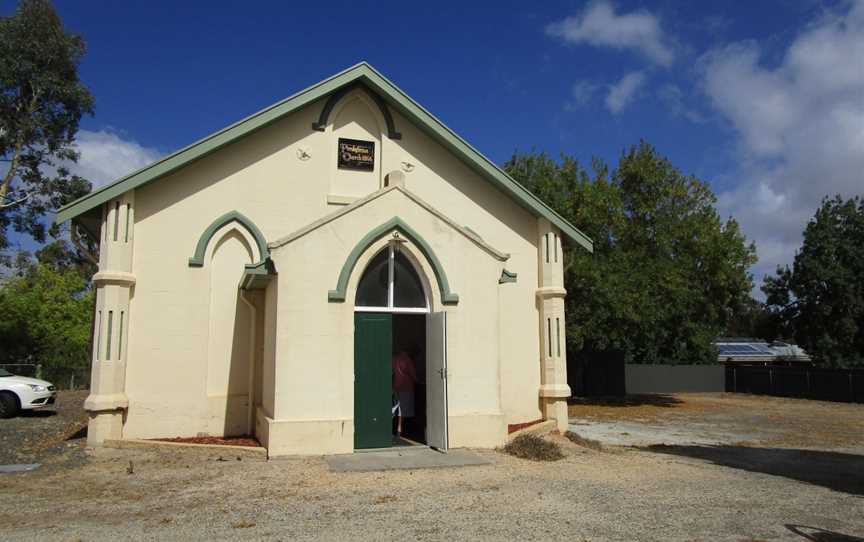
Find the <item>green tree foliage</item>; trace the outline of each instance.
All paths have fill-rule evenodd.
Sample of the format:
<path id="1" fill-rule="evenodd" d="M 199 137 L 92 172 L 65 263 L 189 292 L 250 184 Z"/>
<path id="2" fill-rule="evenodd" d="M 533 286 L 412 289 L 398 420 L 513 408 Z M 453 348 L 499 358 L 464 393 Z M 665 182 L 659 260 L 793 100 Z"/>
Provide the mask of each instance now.
<path id="1" fill-rule="evenodd" d="M 566 155 L 558 163 L 544 154 L 516 154 L 504 165 L 507 172 L 595 240 L 594 255 L 574 246 L 565 250 L 565 284 L 567 291 L 568 349 L 622 349 L 629 363 L 710 363 L 717 359 L 710 342 L 725 330 L 746 303 L 753 284 L 747 270 L 755 261 L 755 247 L 747 242 L 733 218 L 722 222 L 714 206 L 716 199 L 707 184 L 692 176 L 685 176 L 644 141 L 625 152 L 611 175 L 605 165 L 595 159 L 590 173 Z"/>
<path id="2" fill-rule="evenodd" d="M 766 277 L 762 288 L 766 295 L 768 306 L 777 317 L 786 335 L 794 338 L 798 344 L 816 358 L 833 366 L 864 365 L 864 199 L 856 197 L 846 200 L 838 196 L 832 199 L 824 199 L 821 206 L 805 229 L 803 245 L 795 257 L 792 267 L 778 268 L 774 277 Z"/>
<path id="3" fill-rule="evenodd" d="M 93 99 L 89 91 L 78 79 L 77 68 L 86 48 L 81 37 L 66 32 L 49 0 L 22 0 L 14 14 L 0 18 L 0 253 L 4 253 L 10 243 L 7 234 L 9 229 L 32 236 L 38 243 L 46 239 L 45 214 L 91 190 L 90 182 L 70 173 L 63 165 L 78 159 L 73 143 L 82 115 L 92 112 Z M 55 236 L 60 232 L 54 226 L 49 233 Z"/>
<path id="4" fill-rule="evenodd" d="M 18 362 L 27 358 L 40 363 L 47 369 L 56 368 L 85 367 L 89 366 L 91 325 L 93 306 L 93 295 L 87 281 L 76 268 L 58 268 L 50 264 L 31 261 L 0 288 L 0 362 Z"/>
<path id="5" fill-rule="evenodd" d="M 738 309 L 728 324 L 723 334 L 730 337 L 750 337 L 763 339 L 767 341 L 781 340 L 785 342 L 789 340 L 780 326 L 775 314 L 770 311 L 766 304 L 749 296 Z"/>

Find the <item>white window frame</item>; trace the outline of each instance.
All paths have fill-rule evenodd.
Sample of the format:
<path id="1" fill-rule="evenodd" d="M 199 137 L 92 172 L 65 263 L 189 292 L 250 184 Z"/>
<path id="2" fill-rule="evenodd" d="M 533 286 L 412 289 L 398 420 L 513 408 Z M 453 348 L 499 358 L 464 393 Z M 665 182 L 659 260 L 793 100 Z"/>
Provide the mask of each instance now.
<path id="1" fill-rule="evenodd" d="M 394 290 L 395 268 L 395 256 L 397 248 L 395 242 L 390 242 L 387 247 L 388 253 L 388 289 L 387 293 L 388 301 L 387 306 L 363 306 L 355 305 L 355 312 L 381 312 L 394 313 L 417 314 L 425 314 L 430 312 L 427 292 L 421 277 L 421 286 L 424 295 L 425 307 L 398 307 L 394 306 L 395 294 Z M 420 275 L 415 266 L 414 270 L 419 279 Z M 409 258 L 409 263 L 413 264 Z"/>

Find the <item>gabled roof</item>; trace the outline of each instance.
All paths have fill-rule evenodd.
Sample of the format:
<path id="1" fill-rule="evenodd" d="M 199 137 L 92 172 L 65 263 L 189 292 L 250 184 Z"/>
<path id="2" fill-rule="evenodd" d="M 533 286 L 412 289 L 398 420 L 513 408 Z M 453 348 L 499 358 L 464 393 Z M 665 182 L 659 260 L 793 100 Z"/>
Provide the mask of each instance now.
<path id="1" fill-rule="evenodd" d="M 550 208 L 543 202 L 470 145 L 366 62 L 362 62 L 167 156 L 147 166 L 58 209 L 55 222 L 59 223 L 75 218 L 128 191 L 171 173 L 233 142 L 349 85 L 363 84 L 432 138 L 441 144 L 475 171 L 536 216 L 546 218 L 566 236 L 588 250 L 594 251 L 591 239 Z"/>

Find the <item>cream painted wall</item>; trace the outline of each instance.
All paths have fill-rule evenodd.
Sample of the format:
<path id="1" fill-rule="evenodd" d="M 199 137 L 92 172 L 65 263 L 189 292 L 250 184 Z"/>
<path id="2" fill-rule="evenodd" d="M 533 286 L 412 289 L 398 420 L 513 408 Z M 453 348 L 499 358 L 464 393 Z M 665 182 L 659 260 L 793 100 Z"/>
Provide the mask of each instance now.
<path id="1" fill-rule="evenodd" d="M 381 185 L 381 173 L 382 137 L 387 138 L 383 133 L 385 127 L 379 124 L 376 108 L 364 91 L 356 90 L 347 94 L 334 109 L 331 114 L 332 123 L 325 131 L 333 142 L 329 150 L 330 188 L 328 194 L 339 196 L 362 197 L 378 189 Z M 368 141 L 375 143 L 375 154 L 374 169 L 370 172 L 337 168 L 338 138 L 345 138 Z"/>
<path id="2" fill-rule="evenodd" d="M 312 422 L 334 426 L 352 420 L 354 395 L 353 322 L 356 285 L 368 261 L 389 242 L 389 237 L 383 238 L 366 250 L 351 276 L 345 302 L 327 302 L 327 291 L 335 288 L 338 275 L 350 252 L 367 232 L 398 216 L 428 242 L 445 270 L 452 291 L 460 295 L 459 304 L 442 306 L 432 268 L 412 242 L 405 244 L 433 287 L 433 309 L 448 311 L 449 413 L 451 418 L 467 418 L 464 431 L 451 433 L 451 446 L 478 446 L 500 444 L 506 435 L 501 409 L 499 352 L 498 293 L 502 264 L 468 238 L 397 190 L 388 193 L 318 228 L 272 252 L 273 261 L 280 270 L 276 358 L 278 362 L 276 377 L 277 395 L 273 422 L 289 435 L 295 425 L 299 434 Z M 276 450 L 283 453 L 334 453 L 352 451 L 354 433 L 345 431 L 332 441 L 333 448 L 308 448 L 312 443 L 289 439 L 299 447 Z M 492 443 L 489 435 L 498 436 Z"/>
<path id="3" fill-rule="evenodd" d="M 251 315 L 248 306 L 241 301 L 237 287 L 245 266 L 252 263 L 252 249 L 238 231 L 231 231 L 216 242 L 212 257 L 207 264 L 210 274 L 209 322 L 207 357 L 207 396 L 210 413 L 207 432 L 213 434 L 223 434 L 233 436 L 246 434 L 249 402 L 250 339 L 251 335 L 250 324 Z"/>
<path id="4" fill-rule="evenodd" d="M 509 424 L 536 420 L 541 416 L 536 389 L 540 386 L 539 351 L 539 338 L 535 332 L 539 316 L 535 295 L 538 284 L 537 265 L 537 220 L 509 197 L 493 187 L 442 147 L 429 140 L 421 131 L 394 111 L 394 120 L 403 137 L 401 141 L 389 141 L 384 150 L 385 172 L 400 167 L 402 162 L 409 162 L 414 167 L 406 176 L 405 187 L 462 225 L 469 227 L 493 246 L 511 255 L 505 269 L 518 274 L 518 282 L 502 285 L 500 292 L 500 324 L 507 332 L 501 334 L 501 381 L 503 409 Z"/>
<path id="5" fill-rule="evenodd" d="M 456 254 L 478 252 L 478 248 L 448 226 L 443 226 L 413 207 L 382 207 L 362 223 L 329 226 L 295 245 L 304 247 L 302 254 L 286 257 L 294 248 L 282 250 L 276 262 L 279 280 L 268 288 L 264 302 L 262 379 L 272 378 L 274 388 L 262 387 L 262 415 L 277 420 L 290 418 L 292 407 L 307 403 L 325 419 L 349 419 L 352 391 L 346 379 L 354 341 L 332 341 L 334 333 L 346 334 L 353 322 L 343 306 L 326 302 L 326 291 L 335 285 L 334 262 L 343 263 L 352 238 L 365 233 L 365 226 L 407 213 L 424 228 L 423 236 L 448 258 L 444 264 L 461 299 L 450 338 L 466 365 L 471 357 L 479 370 L 454 375 L 454 413 L 502 413 L 507 424 L 539 418 L 538 396 L 539 376 L 536 293 L 537 281 L 536 219 L 393 111 L 402 139 L 394 141 L 379 132 L 381 168 L 357 184 L 378 188 L 382 176 L 407 164 L 406 187 L 454 220 L 471 228 L 496 248 L 512 255 L 503 267 L 519 274 L 518 283 L 498 285 L 501 268 Z M 207 353 L 209 341 L 210 281 L 208 267 L 192 268 L 187 263 L 201 234 L 217 216 L 236 209 L 252 220 L 271 241 L 341 208 L 326 201 L 349 178 L 333 177 L 335 140 L 342 133 L 355 137 L 375 123 L 379 131 L 385 124 L 379 112 L 360 98 L 330 117 L 337 122 L 322 133 L 311 129 L 324 102 L 312 105 L 135 192 L 135 237 L 133 271 L 137 279 L 130 305 L 130 330 L 126 385 L 129 407 L 123 435 L 129 439 L 207 433 Z M 298 273 L 326 284 L 326 289 L 307 296 L 298 295 Z M 290 370 L 285 359 L 310 361 L 314 352 L 322 364 L 304 364 L 301 380 L 296 366 Z M 310 325 L 319 315 L 329 323 L 321 328 Z M 330 231 L 327 241 L 307 241 Z M 322 385 L 307 385 L 318 377 Z"/>

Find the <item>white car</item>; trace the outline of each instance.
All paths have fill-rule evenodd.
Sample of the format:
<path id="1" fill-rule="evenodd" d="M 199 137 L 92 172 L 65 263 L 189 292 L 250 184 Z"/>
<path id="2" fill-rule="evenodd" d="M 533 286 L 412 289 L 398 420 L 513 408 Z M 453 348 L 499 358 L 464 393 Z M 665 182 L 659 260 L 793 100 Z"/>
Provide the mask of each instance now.
<path id="1" fill-rule="evenodd" d="M 54 403 L 56 399 L 56 387 L 49 382 L 43 380 L 15 375 L 5 370 L 0 367 L 0 418 L 10 418 L 16 416 L 20 410 L 27 410 L 41 408 Z"/>

